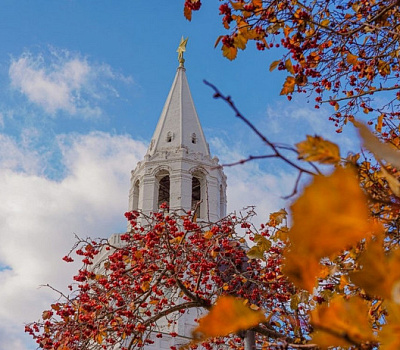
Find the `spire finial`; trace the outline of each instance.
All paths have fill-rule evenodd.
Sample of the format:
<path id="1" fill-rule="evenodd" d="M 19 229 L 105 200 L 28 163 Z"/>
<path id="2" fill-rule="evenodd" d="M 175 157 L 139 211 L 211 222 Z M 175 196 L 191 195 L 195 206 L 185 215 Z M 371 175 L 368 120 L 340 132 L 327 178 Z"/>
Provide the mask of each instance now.
<path id="1" fill-rule="evenodd" d="M 183 54 L 186 50 L 186 45 L 188 40 L 188 36 L 185 40 L 183 36 L 182 37 L 180 43 L 177 50 L 178 54 L 179 67 L 182 67 L 183 69 L 185 60 L 183 57 Z"/>

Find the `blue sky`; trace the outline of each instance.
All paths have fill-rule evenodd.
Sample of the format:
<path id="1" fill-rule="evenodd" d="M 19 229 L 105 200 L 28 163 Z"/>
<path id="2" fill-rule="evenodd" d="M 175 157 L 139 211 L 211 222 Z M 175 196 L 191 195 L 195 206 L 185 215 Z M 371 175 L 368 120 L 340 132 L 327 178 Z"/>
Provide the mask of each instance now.
<path id="1" fill-rule="evenodd" d="M 67 285 L 76 266 L 68 266 L 60 260 L 74 243 L 74 233 L 83 236 L 105 237 L 125 229 L 126 225 L 123 214 L 127 207 L 130 171 L 143 156 L 156 124 L 174 77 L 178 63 L 176 49 L 182 35 L 190 37 L 185 58 L 188 79 L 197 110 L 212 152 L 224 162 L 234 161 L 252 154 L 264 153 L 263 146 L 222 101 L 213 100 L 212 91 L 201 82 L 206 79 L 234 98 L 237 105 L 271 140 L 293 144 L 304 139 L 306 134 L 318 134 L 337 141 L 345 150 L 354 149 L 359 144 L 349 127 L 340 135 L 335 135 L 334 126 L 327 121 L 329 110 L 314 110 L 305 96 L 297 97 L 290 103 L 279 94 L 285 76 L 277 72 L 268 72 L 269 63 L 279 58 L 279 51 L 257 52 L 253 44 L 233 62 L 226 60 L 214 45 L 216 38 L 224 32 L 218 13 L 220 2 L 216 0 L 204 1 L 203 10 L 194 14 L 191 24 L 183 18 L 183 0 L 165 1 L 80 1 L 70 0 L 48 1 L 21 1 L 3 0 L 0 15 L 0 283 L 0 350 L 26 350 L 35 348 L 35 344 L 23 331 L 23 323 L 38 319 L 41 313 L 58 295 L 38 286 L 49 283 L 62 290 Z M 280 199 L 291 192 L 296 174 L 277 161 L 266 161 L 228 169 L 228 209 L 232 212 L 252 203 L 258 206 L 258 223 L 266 219 L 269 212 L 291 204 Z"/>

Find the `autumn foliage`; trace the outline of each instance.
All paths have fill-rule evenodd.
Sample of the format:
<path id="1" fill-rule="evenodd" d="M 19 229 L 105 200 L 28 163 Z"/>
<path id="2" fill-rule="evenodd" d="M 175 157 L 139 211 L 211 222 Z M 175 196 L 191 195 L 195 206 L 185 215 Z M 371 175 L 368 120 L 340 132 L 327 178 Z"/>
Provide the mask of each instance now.
<path id="1" fill-rule="evenodd" d="M 233 1 L 222 1 L 219 10 L 226 33 L 218 37 L 215 45 L 221 47 L 223 55 L 231 60 L 235 59 L 239 51 L 247 48 L 250 42 L 254 42 L 257 50 L 266 51 L 273 60 L 270 66 L 271 71 L 277 69 L 287 74 L 280 93 L 290 98 L 294 92 L 306 93 L 315 103 L 315 108 L 319 108 L 324 102 L 330 104 L 334 109 L 331 119 L 339 129 L 358 113 L 371 115 L 371 121 L 378 129 L 388 133 L 394 128 L 399 115 L 399 104 L 400 94 L 398 82 L 399 74 L 400 34 L 398 30 L 398 24 L 400 17 L 400 3 L 396 0 L 308 0 L 304 1 L 290 0 L 237 0 Z M 189 11 L 199 9 L 201 4 L 200 0 L 186 0 L 185 5 L 185 15 Z M 384 102 L 376 103 L 374 97 L 378 95 Z"/>
<path id="2" fill-rule="evenodd" d="M 178 214 L 165 208 L 149 216 L 139 212 L 126 213 L 131 229 L 116 240 L 81 240 L 64 260 L 71 261 L 74 254 L 81 256 L 83 264 L 68 295 L 60 294 L 60 300 L 43 313 L 40 321 L 27 325 L 26 329 L 43 349 L 58 350 L 140 348 L 153 342 L 154 337 L 178 337 L 174 326 L 181 315 L 190 309 L 202 310 L 191 338 L 181 343 L 187 348 L 217 348 L 223 344 L 232 349 L 243 349 L 243 338 L 249 328 L 255 333 L 258 349 L 371 349 L 396 350 L 400 348 L 400 208 L 399 95 L 399 1 L 359 0 L 349 1 L 239 0 L 220 3 L 220 12 L 224 29 L 229 32 L 216 39 L 225 57 L 232 59 L 253 40 L 260 52 L 279 47 L 280 58 L 271 64 L 270 70 L 278 69 L 287 73 L 281 92 L 289 97 L 295 93 L 306 93 L 314 99 L 316 108 L 327 101 L 334 109 L 331 118 L 339 130 L 344 124 L 357 129 L 363 144 L 363 150 L 344 157 L 338 145 L 319 136 L 306 135 L 303 141 L 292 147 L 284 147 L 272 142 L 238 111 L 232 100 L 212 85 L 216 97 L 228 103 L 237 117 L 243 120 L 264 143 L 270 153 L 240 161 L 240 163 L 258 158 L 277 158 L 294 168 L 299 174 L 292 193 L 290 207 L 271 214 L 259 229 L 251 224 L 252 208 L 247 213 L 231 215 L 216 223 L 198 222 L 191 213 Z M 185 0 L 183 13 L 190 20 L 194 11 L 201 9 L 201 0 Z M 369 125 L 375 124 L 374 133 L 360 120 L 367 113 Z M 308 175 L 308 184 L 300 191 L 299 180 Z M 296 154 L 297 159 L 286 155 L 286 151 Z M 381 97 L 379 104 L 374 98 L 379 92 Z"/>
<path id="3" fill-rule="evenodd" d="M 179 315 L 191 308 L 209 309 L 220 294 L 232 297 L 218 303 L 219 307 L 230 312 L 232 323 L 222 327 L 210 327 L 210 322 L 200 323 L 195 336 L 197 341 L 205 341 L 211 331 L 213 337 L 222 336 L 250 326 L 256 326 L 265 319 L 264 312 L 254 310 L 276 310 L 275 314 L 271 314 L 270 321 L 279 318 L 295 289 L 282 275 L 279 267 L 282 256 L 282 241 L 275 235 L 279 230 L 269 231 L 267 226 L 257 234 L 248 222 L 248 217 L 231 216 L 216 224 L 196 223 L 190 213 L 182 217 L 171 213 L 161 212 L 148 217 L 138 212 L 130 212 L 126 214 L 132 229 L 120 237 L 122 241 L 79 241 L 74 252 L 83 257 L 83 266 L 74 278 L 77 284 L 70 286 L 71 295 L 63 296 L 63 300 L 52 305 L 50 309 L 43 312 L 42 321 L 27 326 L 27 331 L 33 335 L 39 345 L 45 349 L 106 349 L 117 344 L 124 349 L 139 348 L 154 341 L 151 337 L 177 336 L 174 325 Z M 269 255 L 265 260 L 265 267 L 260 259 L 249 259 L 246 254 L 248 249 L 246 243 L 248 239 L 256 241 L 260 248 L 261 255 L 268 251 Z M 260 332 L 280 337 L 280 333 L 272 327 L 259 326 Z M 233 335 L 229 341 L 233 349 L 241 346 L 241 338 Z M 227 340 L 217 338 L 204 344 L 214 343 L 218 344 Z M 227 317 L 220 315 L 216 308 L 216 317 Z M 244 320 L 239 317 L 244 312 L 246 316 Z M 292 329 L 290 322 L 286 320 L 288 328 Z M 273 247 L 270 240 L 276 241 Z M 243 298 L 239 302 L 235 297 Z M 65 260 L 71 260 L 69 255 Z"/>

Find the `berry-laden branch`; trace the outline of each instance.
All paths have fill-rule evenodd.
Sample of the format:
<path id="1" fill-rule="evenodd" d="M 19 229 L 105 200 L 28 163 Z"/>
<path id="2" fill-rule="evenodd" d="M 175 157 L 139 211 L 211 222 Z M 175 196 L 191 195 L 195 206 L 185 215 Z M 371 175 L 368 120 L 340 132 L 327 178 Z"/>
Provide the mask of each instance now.
<path id="1" fill-rule="evenodd" d="M 43 349 L 54 350 L 66 348 L 72 350 L 100 350 L 118 346 L 123 350 L 143 348 L 147 344 L 151 344 L 159 337 L 180 337 L 177 325 L 182 316 L 190 309 L 208 310 L 220 295 L 233 295 L 249 302 L 253 308 L 261 308 L 272 317 L 266 323 L 254 328 L 260 342 L 270 341 L 285 344 L 291 344 L 305 338 L 294 338 L 291 320 L 296 315 L 285 307 L 296 290 L 281 273 L 282 253 L 283 242 L 276 236 L 278 231 L 275 227 L 264 226 L 258 232 L 248 220 L 255 212 L 250 208 L 249 214 L 228 216 L 217 223 L 203 222 L 194 222 L 190 211 L 184 216 L 169 209 L 149 216 L 136 211 L 125 213 L 130 225 L 130 231 L 119 236 L 121 244 L 99 240 L 80 240 L 66 260 L 70 262 L 75 254 L 82 257 L 83 265 L 74 278 L 75 284 L 70 285 L 71 295 L 60 294 L 60 299 L 43 312 L 41 320 L 27 325 L 26 329 Z M 203 345 L 207 350 L 222 343 L 229 344 L 231 349 L 241 349 L 244 341 L 240 336 L 234 334 L 205 341 Z M 249 259 L 247 241 L 259 241 L 260 237 L 266 242 L 274 237 L 275 243 L 264 244 L 257 253 L 265 260 Z M 303 334 L 308 335 L 306 326 Z"/>

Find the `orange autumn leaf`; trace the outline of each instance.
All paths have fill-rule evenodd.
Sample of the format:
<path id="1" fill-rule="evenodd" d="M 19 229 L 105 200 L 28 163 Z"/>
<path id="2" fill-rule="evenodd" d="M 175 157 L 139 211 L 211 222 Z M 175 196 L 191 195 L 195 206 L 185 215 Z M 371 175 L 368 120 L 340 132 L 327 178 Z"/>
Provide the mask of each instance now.
<path id="1" fill-rule="evenodd" d="M 346 60 L 349 64 L 354 65 L 356 65 L 358 62 L 358 57 L 354 55 L 350 54 L 348 54 L 346 58 Z"/>
<path id="2" fill-rule="evenodd" d="M 241 1 L 237 1 L 237 2 L 232 1 L 230 2 L 232 6 L 235 10 L 239 10 L 243 9 L 243 3 Z"/>
<path id="3" fill-rule="evenodd" d="M 252 3 L 256 9 L 261 9 L 263 7 L 263 3 L 262 0 L 253 0 Z"/>
<path id="4" fill-rule="evenodd" d="M 295 72 L 291 61 L 289 57 L 285 62 L 285 66 L 286 70 L 292 74 L 295 74 Z"/>
<path id="5" fill-rule="evenodd" d="M 270 72 L 274 70 L 279 64 L 281 61 L 279 60 L 275 60 L 277 61 L 273 61 L 270 65 L 269 70 Z"/>
<path id="6" fill-rule="evenodd" d="M 279 225 L 283 222 L 283 220 L 287 218 L 287 213 L 285 209 L 283 208 L 277 212 L 271 213 L 269 217 L 269 220 L 268 225 L 275 227 Z"/>
<path id="7" fill-rule="evenodd" d="M 209 239 L 211 239 L 213 235 L 214 235 L 212 231 L 207 231 L 203 234 L 204 238 Z"/>
<path id="8" fill-rule="evenodd" d="M 300 159 L 311 162 L 316 161 L 323 164 L 334 164 L 340 161 L 340 153 L 339 148 L 336 144 L 326 140 L 319 136 L 312 136 L 308 135 L 306 140 L 296 144 L 297 149 L 298 153 L 298 159 Z"/>
<path id="9" fill-rule="evenodd" d="M 358 271 L 350 273 L 349 275 L 353 283 L 364 289 L 370 296 L 377 296 L 386 299 L 391 300 L 396 303 L 400 304 L 400 251 L 397 250 L 386 256 L 383 249 L 383 244 L 382 240 L 379 240 L 368 243 L 366 250 L 361 255 L 358 262 L 362 269 Z"/>
<path id="10" fill-rule="evenodd" d="M 384 114 L 380 114 L 377 119 L 377 124 L 375 126 L 375 130 L 380 133 L 382 130 L 383 123 L 383 119 L 385 115 Z"/>
<path id="11" fill-rule="evenodd" d="M 391 71 L 390 64 L 382 60 L 379 60 L 378 63 L 378 70 L 381 76 L 386 76 L 391 73 Z"/>
<path id="12" fill-rule="evenodd" d="M 222 48 L 223 56 L 224 56 L 230 60 L 234 60 L 236 58 L 237 54 L 237 49 L 238 48 L 234 47 L 223 45 Z"/>
<path id="13" fill-rule="evenodd" d="M 324 19 L 326 20 L 322 20 L 320 24 L 322 27 L 327 27 L 329 25 L 330 21 L 329 19 Z"/>
<path id="14" fill-rule="evenodd" d="M 248 39 L 246 35 L 241 33 L 238 33 L 234 38 L 234 44 L 236 48 L 243 50 L 247 47 L 246 46 Z"/>
<path id="15" fill-rule="evenodd" d="M 146 281 L 142 283 L 141 286 L 142 291 L 144 292 L 148 291 L 150 287 L 150 282 L 148 281 Z"/>
<path id="16" fill-rule="evenodd" d="M 295 78 L 291 76 L 288 76 L 286 79 L 282 89 L 280 93 L 280 95 L 286 95 L 293 92 L 295 87 Z"/>
<path id="17" fill-rule="evenodd" d="M 42 314 L 42 319 L 45 320 L 50 319 L 53 314 L 53 312 L 48 310 L 46 312 L 45 310 Z"/>
<path id="18" fill-rule="evenodd" d="M 365 301 L 358 297 L 354 297 L 347 299 L 337 295 L 329 303 L 329 305 L 324 304 L 319 306 L 311 312 L 311 322 L 316 332 L 312 334 L 312 342 L 316 343 L 323 349 L 334 346 L 346 346 L 374 340 L 373 332 L 368 320 L 368 307 Z"/>
<path id="19" fill-rule="evenodd" d="M 317 281 L 317 277 L 321 272 L 322 267 L 319 263 L 319 260 L 314 257 L 310 255 L 304 255 L 293 252 L 287 250 L 284 253 L 284 263 L 282 271 L 289 279 L 295 285 L 300 288 L 308 291 L 312 293 Z"/>
<path id="20" fill-rule="evenodd" d="M 385 168 L 382 163 L 380 163 L 381 167 L 381 169 L 380 169 L 383 176 L 386 180 L 389 186 L 389 187 L 395 196 L 400 197 L 400 181 L 394 176 L 389 173 Z"/>
<path id="21" fill-rule="evenodd" d="M 382 328 L 382 329 L 379 333 L 378 337 L 380 345 L 380 350 L 398 350 L 400 347 L 400 306 L 397 304 L 389 302 L 385 302 L 385 306 L 388 312 L 387 320 L 386 324 Z"/>
<path id="22" fill-rule="evenodd" d="M 207 315 L 203 317 L 199 320 L 199 325 L 193 332 L 193 337 L 196 339 L 201 340 L 213 337 L 223 336 L 253 327 L 266 320 L 264 313 L 260 310 L 255 311 L 245 305 L 243 300 L 230 296 L 222 296 L 217 299 L 216 303 Z"/>
<path id="23" fill-rule="evenodd" d="M 103 340 L 103 335 L 100 333 L 96 335 L 94 339 L 98 344 L 102 344 Z"/>
<path id="24" fill-rule="evenodd" d="M 360 187 L 354 170 L 349 168 L 337 168 L 330 176 L 316 176 L 311 184 L 305 188 L 304 192 L 292 206 L 293 225 L 290 231 L 291 250 L 305 255 L 309 255 L 320 258 L 336 253 L 353 245 L 370 235 L 373 230 L 377 231 L 381 227 L 371 223 L 366 198 Z"/>

